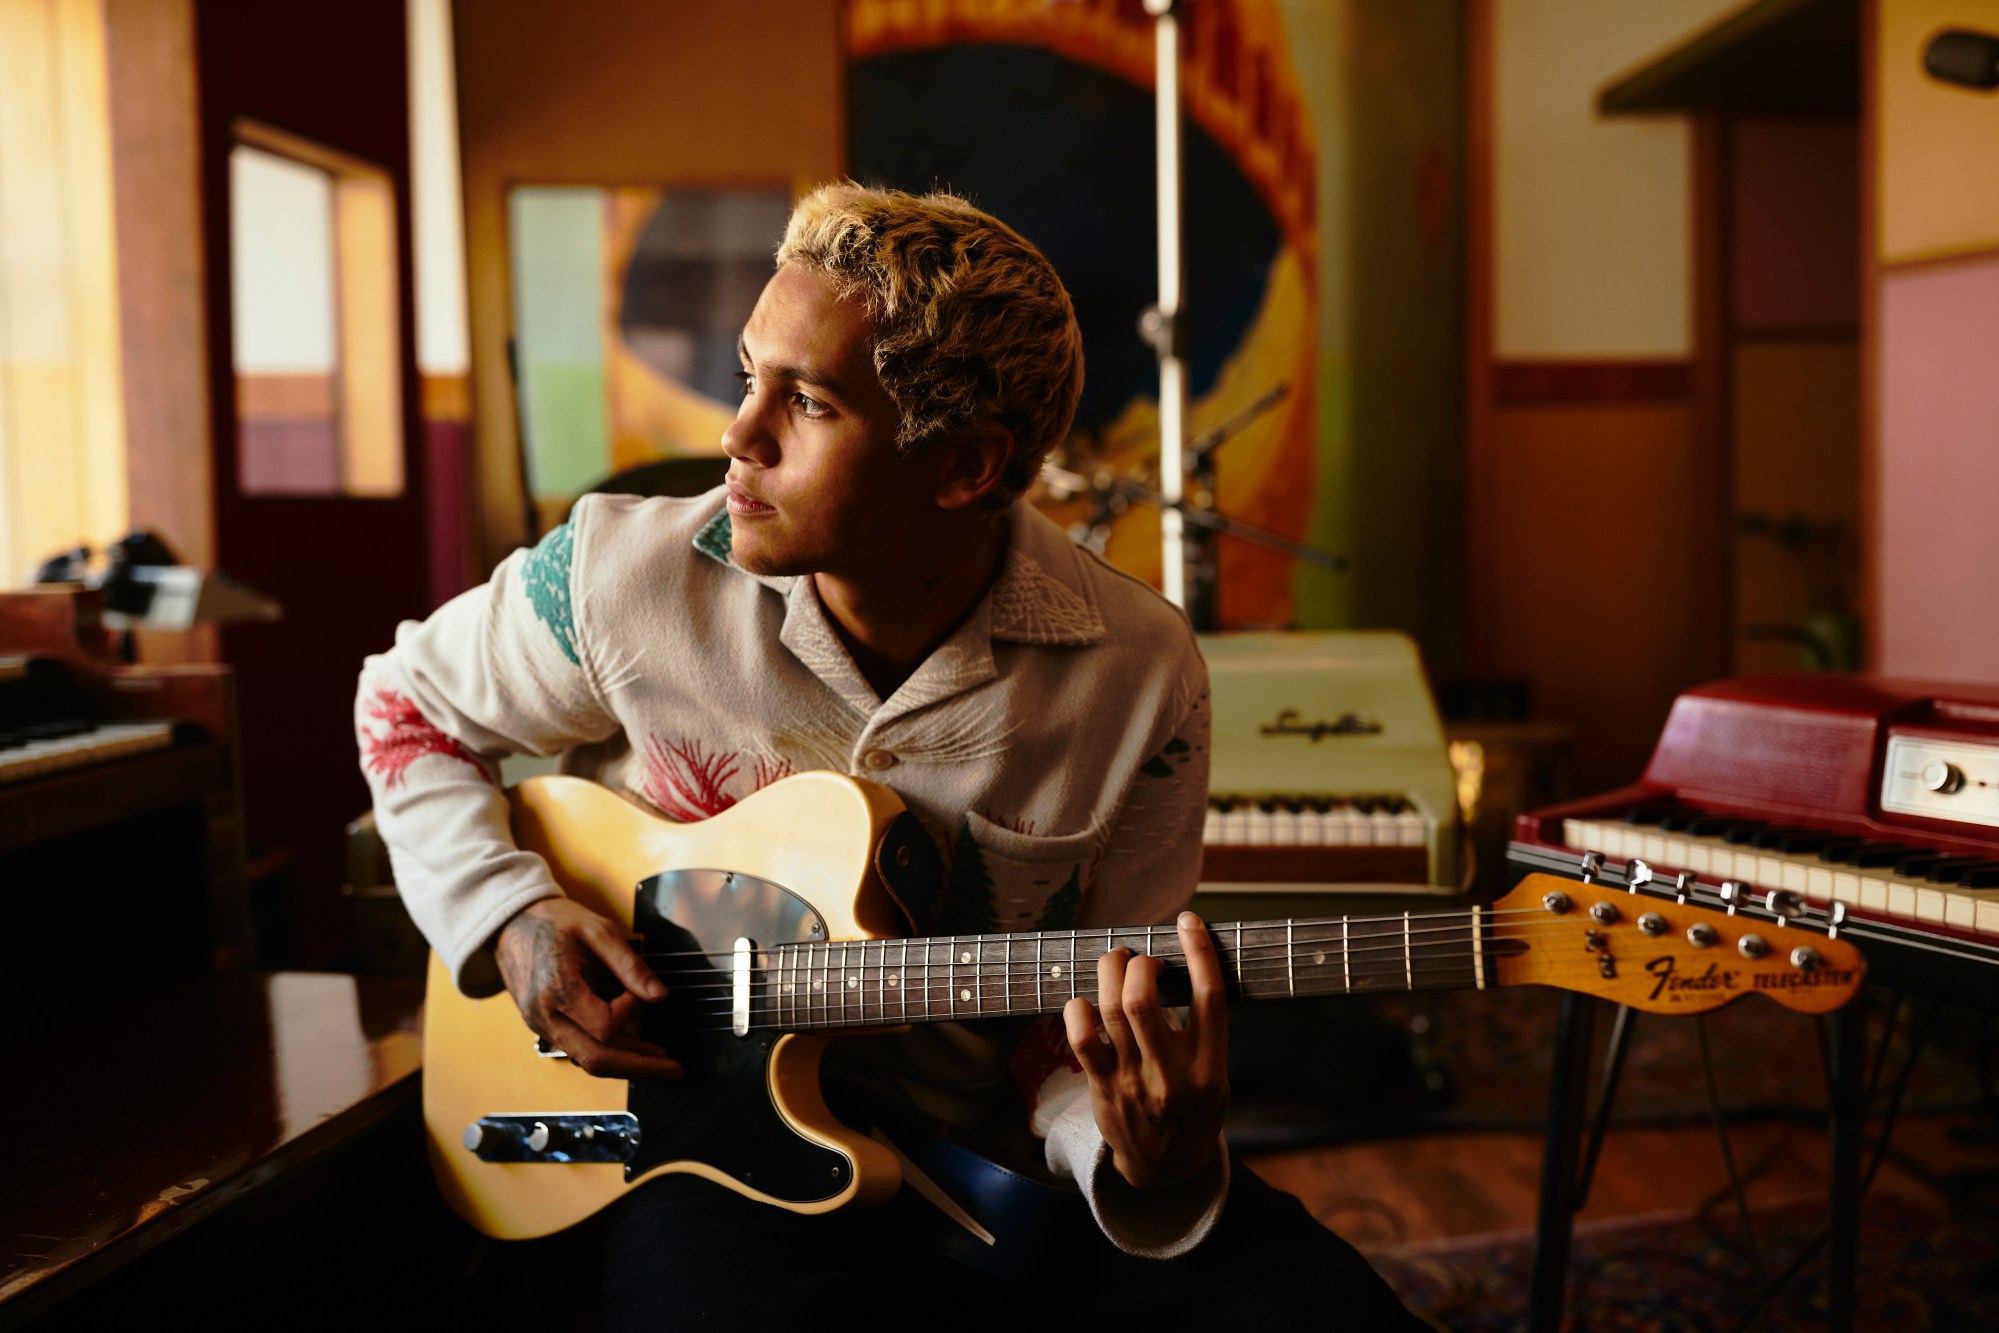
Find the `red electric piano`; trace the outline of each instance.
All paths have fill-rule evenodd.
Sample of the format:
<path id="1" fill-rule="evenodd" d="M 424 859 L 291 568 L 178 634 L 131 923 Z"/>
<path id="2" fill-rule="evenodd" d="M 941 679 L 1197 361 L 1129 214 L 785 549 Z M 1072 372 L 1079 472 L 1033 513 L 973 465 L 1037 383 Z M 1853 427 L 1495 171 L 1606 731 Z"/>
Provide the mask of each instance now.
<path id="1" fill-rule="evenodd" d="M 1688 691 L 1677 698 L 1645 773 L 1636 784 L 1519 818 L 1508 859 L 1515 871 L 1571 870 L 1584 852 L 1600 852 L 1614 874 L 1650 870 L 1655 887 L 1674 886 L 1709 904 L 1771 912 L 1808 928 L 1835 929 L 1861 943 L 1876 982 L 1991 1010 L 1999 998 L 1999 856 L 1999 687 L 1930 684 L 1852 675 L 1800 674 L 1731 679 Z"/>

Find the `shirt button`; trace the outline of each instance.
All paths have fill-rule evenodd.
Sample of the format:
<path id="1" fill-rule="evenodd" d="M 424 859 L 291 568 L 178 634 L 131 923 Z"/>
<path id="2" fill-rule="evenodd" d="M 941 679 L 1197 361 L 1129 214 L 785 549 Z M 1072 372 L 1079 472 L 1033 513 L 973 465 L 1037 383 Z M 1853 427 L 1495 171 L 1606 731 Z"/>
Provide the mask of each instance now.
<path id="1" fill-rule="evenodd" d="M 863 758 L 863 763 L 866 768 L 877 772 L 886 770 L 894 766 L 898 761 L 896 755 L 889 751 L 881 749 L 868 751 Z"/>

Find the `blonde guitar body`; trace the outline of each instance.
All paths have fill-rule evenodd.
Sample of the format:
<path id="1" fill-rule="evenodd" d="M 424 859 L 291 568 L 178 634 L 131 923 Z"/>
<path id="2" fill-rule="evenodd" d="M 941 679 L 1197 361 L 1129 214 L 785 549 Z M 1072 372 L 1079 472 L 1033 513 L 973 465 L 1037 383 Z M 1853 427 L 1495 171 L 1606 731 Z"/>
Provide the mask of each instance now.
<path id="1" fill-rule="evenodd" d="M 701 1175 L 755 1199 L 804 1213 L 892 1194 L 900 1182 L 899 1164 L 888 1150 L 840 1123 L 825 1107 L 817 1072 L 826 1037 L 790 1034 L 743 1042 L 725 1031 L 695 1045 L 673 1027 L 674 998 L 666 1003 L 664 1043 L 689 1068 L 686 1081 L 634 1083 L 594 1077 L 563 1058 L 544 1056 L 509 995 L 466 998 L 434 955 L 428 980 L 425 1019 L 424 1109 L 430 1158 L 439 1184 L 452 1207 L 486 1234 L 508 1239 L 540 1236 L 574 1225 L 647 1178 L 679 1171 Z M 875 857 L 902 805 L 887 789 L 827 773 L 810 773 L 773 784 L 746 803 L 696 825 L 672 824 L 587 781 L 563 777 L 532 779 L 513 792 L 513 828 L 518 845 L 545 858 L 568 896 L 631 929 L 638 885 L 665 869 L 724 870 L 789 889 L 807 901 L 822 933 L 806 930 L 799 940 L 880 938 L 903 933 L 895 904 L 876 878 Z M 467 1127 L 494 1115 L 540 1116 L 626 1111 L 631 1101 L 653 1100 L 648 1125 L 684 1118 L 689 1156 L 672 1153 L 631 1175 L 621 1162 L 497 1162 L 480 1159 L 463 1144 Z M 796 1152 L 763 1153 L 780 1164 L 731 1171 L 725 1139 L 794 1133 Z M 724 902 L 666 904 L 682 927 L 701 916 L 710 932 L 732 929 L 741 915 Z M 687 946 L 727 956 L 734 940 L 710 938 Z M 659 968 L 670 989 L 693 991 L 706 977 L 677 988 L 673 968 Z M 762 1080 L 739 1067 L 747 1059 L 765 1067 Z M 795 941 L 763 937 L 759 948 Z M 739 922 L 759 932 L 770 923 Z M 686 995 L 690 1005 L 713 991 Z"/>

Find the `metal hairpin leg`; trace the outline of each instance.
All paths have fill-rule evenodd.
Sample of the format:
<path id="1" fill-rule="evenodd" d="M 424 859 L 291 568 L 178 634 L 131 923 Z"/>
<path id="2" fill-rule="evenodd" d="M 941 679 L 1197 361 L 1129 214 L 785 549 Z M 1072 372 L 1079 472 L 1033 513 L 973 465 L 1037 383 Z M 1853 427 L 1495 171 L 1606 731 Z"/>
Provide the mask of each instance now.
<path id="1" fill-rule="evenodd" d="M 1573 1214 L 1578 1202 L 1576 1165 L 1583 1132 L 1586 1086 L 1595 1011 L 1593 998 L 1574 992 L 1563 993 L 1555 1043 L 1529 1299 L 1529 1327 L 1532 1333 L 1553 1333 L 1560 1327 L 1564 1307 Z"/>
<path id="2" fill-rule="evenodd" d="M 1830 1051 L 1831 1101 L 1829 1160 L 1830 1188 L 1828 1299 L 1829 1326 L 1833 1333 L 1849 1333 L 1854 1324 L 1860 1196 L 1860 1156 L 1865 1129 L 1864 1078 L 1864 1005 L 1852 1002 L 1833 1014 Z"/>

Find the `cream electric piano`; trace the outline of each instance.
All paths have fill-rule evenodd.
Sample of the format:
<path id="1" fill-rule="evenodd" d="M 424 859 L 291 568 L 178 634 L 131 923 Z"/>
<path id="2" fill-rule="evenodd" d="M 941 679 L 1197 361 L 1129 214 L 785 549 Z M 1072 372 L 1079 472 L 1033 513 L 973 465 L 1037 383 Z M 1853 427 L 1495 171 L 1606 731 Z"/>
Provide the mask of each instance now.
<path id="1" fill-rule="evenodd" d="M 1199 640 L 1210 671 L 1213 729 L 1200 910 L 1224 920 L 1257 914 L 1296 915 L 1303 899 L 1317 895 L 1383 891 L 1450 895 L 1461 891 L 1460 828 L 1454 770 L 1417 651 L 1407 636 L 1389 632 L 1211 634 Z"/>

